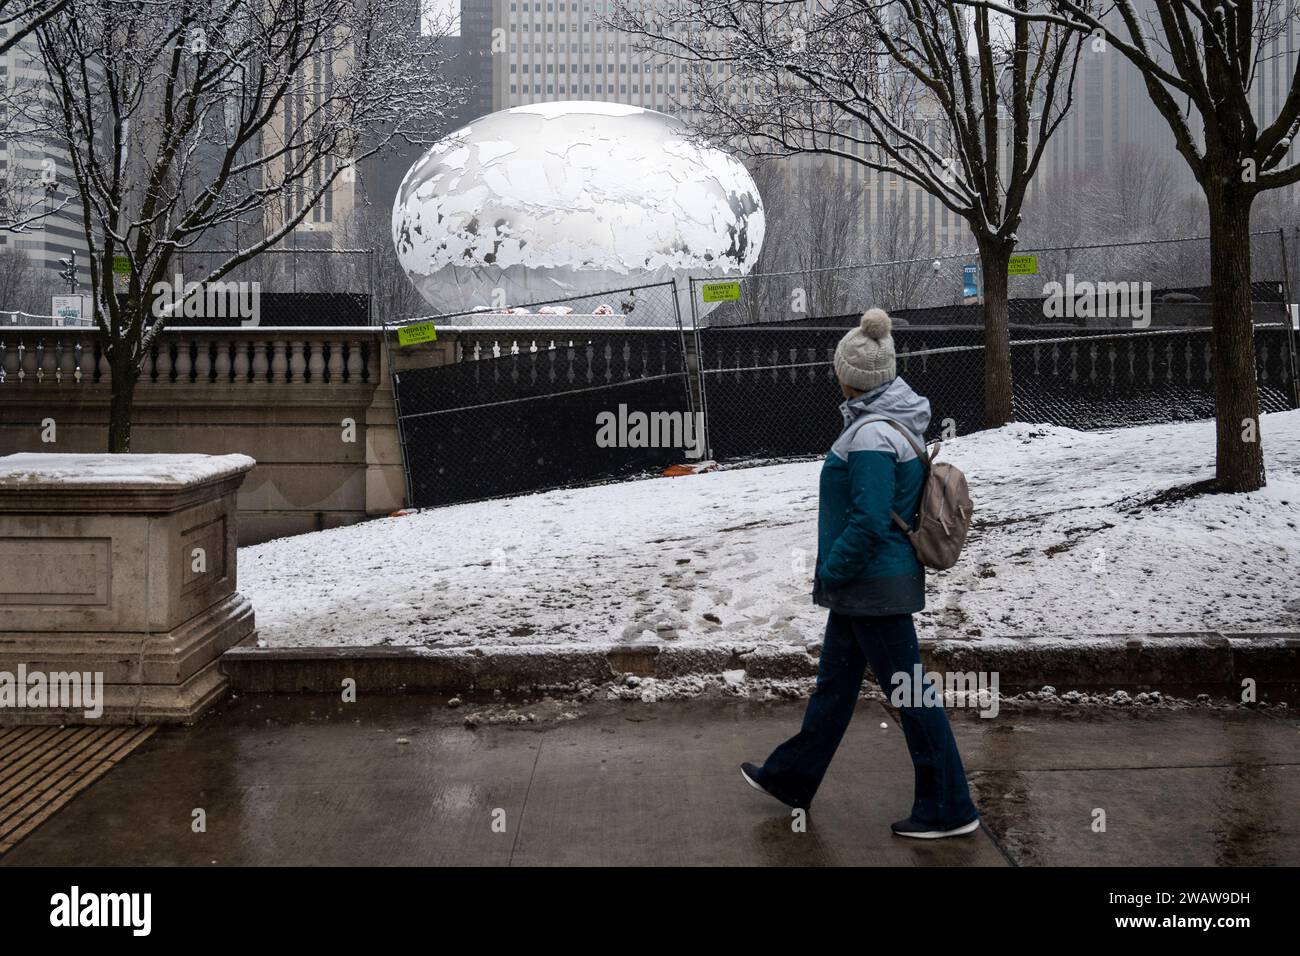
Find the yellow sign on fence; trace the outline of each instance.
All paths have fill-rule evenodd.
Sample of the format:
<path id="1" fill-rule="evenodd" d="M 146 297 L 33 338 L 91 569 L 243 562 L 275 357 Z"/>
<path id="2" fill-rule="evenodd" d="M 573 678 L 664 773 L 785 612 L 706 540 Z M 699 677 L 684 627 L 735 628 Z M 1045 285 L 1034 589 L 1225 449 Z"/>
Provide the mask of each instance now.
<path id="1" fill-rule="evenodd" d="M 434 322 L 422 322 L 400 327 L 398 331 L 399 347 L 403 347 L 435 341 L 437 337 Z"/>
<path id="2" fill-rule="evenodd" d="M 740 297 L 740 282 L 720 282 L 718 283 L 710 283 L 702 285 L 702 301 L 707 303 L 726 301 L 738 301 Z"/>
<path id="3" fill-rule="evenodd" d="M 1008 275 L 1038 275 L 1037 259 L 1036 255 L 1018 255 L 1010 257 L 1008 269 Z"/>

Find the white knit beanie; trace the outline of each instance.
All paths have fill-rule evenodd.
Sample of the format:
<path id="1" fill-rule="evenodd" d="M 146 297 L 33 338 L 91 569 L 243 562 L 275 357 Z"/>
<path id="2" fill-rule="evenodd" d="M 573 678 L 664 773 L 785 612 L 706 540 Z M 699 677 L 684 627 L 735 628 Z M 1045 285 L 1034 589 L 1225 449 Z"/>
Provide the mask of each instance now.
<path id="1" fill-rule="evenodd" d="M 858 326 L 849 331 L 838 343 L 834 356 L 834 369 L 840 381 L 849 387 L 865 392 L 887 383 L 896 377 L 896 364 L 894 343 L 891 333 L 892 320 L 882 308 L 871 308 L 864 313 Z"/>

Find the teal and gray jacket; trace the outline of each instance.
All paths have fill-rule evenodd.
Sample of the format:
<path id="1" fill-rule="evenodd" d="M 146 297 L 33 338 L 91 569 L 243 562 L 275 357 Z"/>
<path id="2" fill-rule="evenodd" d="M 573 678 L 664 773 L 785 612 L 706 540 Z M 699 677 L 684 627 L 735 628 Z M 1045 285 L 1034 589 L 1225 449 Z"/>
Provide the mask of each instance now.
<path id="1" fill-rule="evenodd" d="M 892 522 L 891 509 L 914 526 L 926 467 L 904 436 L 886 422 L 869 420 L 881 416 L 900 423 L 921 446 L 930 420 L 930 401 L 916 394 L 901 377 L 897 379 L 840 405 L 846 425 L 825 459 L 820 478 L 818 549 L 813 593 L 814 603 L 842 614 L 870 616 L 914 613 L 924 608 L 924 571 L 906 535 Z"/>

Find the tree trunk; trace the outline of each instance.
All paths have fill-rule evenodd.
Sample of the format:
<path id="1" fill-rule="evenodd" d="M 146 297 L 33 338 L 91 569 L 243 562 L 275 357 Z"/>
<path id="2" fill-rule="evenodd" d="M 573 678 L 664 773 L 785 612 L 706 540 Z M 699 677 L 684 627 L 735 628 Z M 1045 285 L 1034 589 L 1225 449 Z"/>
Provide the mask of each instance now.
<path id="1" fill-rule="evenodd" d="M 110 366 L 112 370 L 110 416 L 108 435 L 108 452 L 113 453 L 128 453 L 130 449 L 133 397 L 134 389 L 139 373 L 131 362 L 122 362 L 120 368 L 118 362 L 110 360 Z"/>
<path id="2" fill-rule="evenodd" d="M 1265 482 L 1251 297 L 1250 198 L 1228 192 L 1208 195 L 1210 219 L 1211 329 L 1212 370 L 1216 405 L 1216 484 L 1220 491 L 1243 492 L 1262 488 Z"/>
<path id="3" fill-rule="evenodd" d="M 1011 247 L 993 240 L 979 241 L 984 299 L 983 311 L 984 333 L 984 427 L 995 428 L 1014 420 L 1008 320 L 1008 271 Z"/>

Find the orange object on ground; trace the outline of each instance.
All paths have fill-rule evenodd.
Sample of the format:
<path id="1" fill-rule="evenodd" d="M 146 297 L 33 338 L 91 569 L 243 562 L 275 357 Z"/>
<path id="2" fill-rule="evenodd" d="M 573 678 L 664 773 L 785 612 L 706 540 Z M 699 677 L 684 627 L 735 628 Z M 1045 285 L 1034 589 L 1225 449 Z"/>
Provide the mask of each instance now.
<path id="1" fill-rule="evenodd" d="M 706 461 L 693 464 L 679 464 L 670 466 L 662 472 L 662 476 L 673 477 L 710 472 L 717 469 L 717 463 L 713 461 Z"/>

